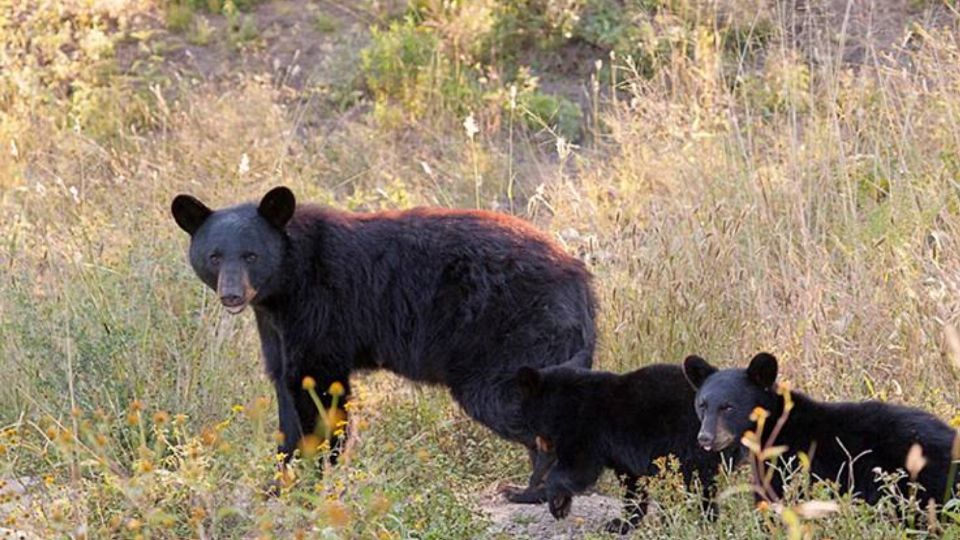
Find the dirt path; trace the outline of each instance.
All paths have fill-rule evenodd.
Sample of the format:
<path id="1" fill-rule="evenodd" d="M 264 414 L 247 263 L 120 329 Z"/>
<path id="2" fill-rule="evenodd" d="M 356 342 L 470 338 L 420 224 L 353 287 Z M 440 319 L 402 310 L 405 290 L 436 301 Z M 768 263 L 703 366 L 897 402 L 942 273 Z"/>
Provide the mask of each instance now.
<path id="1" fill-rule="evenodd" d="M 620 503 L 617 499 L 595 493 L 574 498 L 571 514 L 566 520 L 557 521 L 550 514 L 546 504 L 538 505 L 524 505 L 508 503 L 499 493 L 489 492 L 480 495 L 480 510 L 491 522 L 490 532 L 494 538 L 543 539 L 556 540 L 581 538 L 588 534 L 596 534 L 601 533 L 606 522 L 620 515 Z"/>

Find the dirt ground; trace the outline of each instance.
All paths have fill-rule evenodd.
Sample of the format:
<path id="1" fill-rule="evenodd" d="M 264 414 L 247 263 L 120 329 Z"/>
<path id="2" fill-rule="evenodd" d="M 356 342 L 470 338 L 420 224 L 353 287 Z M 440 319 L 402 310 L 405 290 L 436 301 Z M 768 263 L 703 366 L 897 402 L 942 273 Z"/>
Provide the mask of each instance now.
<path id="1" fill-rule="evenodd" d="M 561 540 L 581 538 L 588 533 L 596 534 L 601 533 L 607 521 L 620 516 L 620 502 L 615 498 L 595 493 L 578 496 L 574 498 L 570 516 L 562 521 L 555 520 L 551 515 L 546 504 L 538 505 L 523 505 L 509 503 L 501 494 L 491 491 L 480 495 L 480 507 L 491 523 L 490 531 L 494 537 L 503 538 Z"/>

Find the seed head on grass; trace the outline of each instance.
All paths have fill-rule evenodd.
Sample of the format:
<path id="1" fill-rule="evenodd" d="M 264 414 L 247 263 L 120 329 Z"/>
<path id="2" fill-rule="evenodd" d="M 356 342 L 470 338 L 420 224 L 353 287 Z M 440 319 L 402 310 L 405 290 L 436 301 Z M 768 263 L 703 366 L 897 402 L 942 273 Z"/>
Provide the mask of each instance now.
<path id="1" fill-rule="evenodd" d="M 170 416 L 168 412 L 161 410 L 158 411 L 153 414 L 153 423 L 159 426 L 162 426 L 168 423 L 170 419 Z"/>
<path id="2" fill-rule="evenodd" d="M 474 138 L 480 131 L 479 127 L 474 116 L 472 112 L 468 114 L 468 115 L 463 122 L 463 126 L 466 134 L 469 139 L 473 140 Z"/>
<path id="3" fill-rule="evenodd" d="M 792 410 L 793 406 L 792 396 L 791 392 L 791 388 L 789 382 L 782 381 L 777 384 L 777 388 L 776 392 L 783 398 L 784 402 L 784 412 L 788 413 Z"/>
<path id="4" fill-rule="evenodd" d="M 269 408 L 270 402 L 269 398 L 265 396 L 259 396 L 254 399 L 251 405 L 248 409 L 249 414 L 254 417 L 263 413 Z"/>
<path id="5" fill-rule="evenodd" d="M 378 515 L 385 514 L 389 510 L 391 505 L 390 500 L 386 497 L 382 495 L 377 495 L 372 500 L 369 505 L 369 511 L 374 515 Z"/>
<path id="6" fill-rule="evenodd" d="M 202 523 L 205 518 L 207 514 L 205 509 L 201 506 L 193 506 L 190 512 L 190 517 L 188 523 L 194 527 Z"/>
<path id="7" fill-rule="evenodd" d="M 308 434 L 302 438 L 298 444 L 298 448 L 305 459 L 314 459 L 319 453 L 323 442 L 320 437 L 314 434 Z"/>
<path id="8" fill-rule="evenodd" d="M 752 410 L 749 418 L 751 421 L 759 423 L 762 425 L 762 422 L 766 420 L 769 416 L 769 411 L 761 407 L 757 407 Z"/>
<path id="9" fill-rule="evenodd" d="M 337 528 L 345 528 L 351 523 L 351 516 L 348 508 L 342 503 L 338 501 L 328 501 L 324 508 L 324 514 L 329 524 Z"/>
<path id="10" fill-rule="evenodd" d="M 209 428 L 205 428 L 201 433 L 200 438 L 201 443 L 208 447 L 213 447 L 218 442 L 219 438 L 219 434 L 217 430 Z"/>

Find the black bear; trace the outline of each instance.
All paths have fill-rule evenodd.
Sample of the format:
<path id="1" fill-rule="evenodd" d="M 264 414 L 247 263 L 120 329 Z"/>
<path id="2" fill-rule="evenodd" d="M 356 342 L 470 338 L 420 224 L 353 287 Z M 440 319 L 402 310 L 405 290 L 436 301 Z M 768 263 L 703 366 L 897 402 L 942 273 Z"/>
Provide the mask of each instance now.
<path id="1" fill-rule="evenodd" d="M 842 492 L 850 492 L 873 505 L 882 497 L 882 484 L 878 483 L 875 469 L 892 473 L 906 468 L 908 454 L 914 444 L 919 445 L 926 463 L 915 478 L 921 489 L 917 500 L 941 502 L 954 491 L 947 488 L 955 430 L 929 413 L 913 408 L 876 401 L 827 403 L 817 401 L 799 392 L 789 391 L 789 409 L 785 407 L 786 399 L 774 388 L 779 366 L 776 357 L 762 352 L 752 359 L 747 369 L 717 369 L 700 357 L 691 356 L 684 361 L 684 373 L 696 390 L 696 411 L 702 422 L 698 438 L 700 445 L 706 450 L 721 451 L 735 445 L 740 448 L 740 442 L 747 430 L 756 430 L 756 422 L 750 418 L 757 406 L 769 412 L 759 442 L 765 447 L 772 444 L 788 447 L 782 457 L 788 459 L 802 451 L 811 456 L 810 471 L 813 478 L 837 481 Z M 755 492 L 759 501 L 771 489 L 776 498 L 783 496 L 783 478 L 775 473 L 766 490 L 754 473 Z M 897 484 L 903 494 L 907 493 L 909 479 L 904 478 Z"/>
<path id="2" fill-rule="evenodd" d="M 711 501 L 715 478 L 721 463 L 721 454 L 701 450 L 697 440 L 699 421 L 693 407 L 695 393 L 678 365 L 654 364 L 623 375 L 587 370 L 564 365 L 539 369 L 525 367 L 518 370 L 517 379 L 524 395 L 521 408 L 523 418 L 540 445 L 554 454 L 556 460 L 546 479 L 544 489 L 550 512 L 558 520 L 569 514 L 573 494 L 583 491 L 594 484 L 605 468 L 613 469 L 625 488 L 625 519 L 616 519 L 607 524 L 607 532 L 625 533 L 638 524 L 646 513 L 647 496 L 638 485 L 640 477 L 656 475 L 659 471 L 655 459 L 672 455 L 678 459 L 681 472 L 689 487 L 696 473 L 702 485 L 704 509 L 712 517 L 716 509 Z"/>
<path id="3" fill-rule="evenodd" d="M 566 254 L 546 236 L 518 218 L 490 212 L 435 209 L 418 209 L 364 214 L 296 204 L 293 193 L 283 186 L 269 191 L 258 204 L 248 203 L 214 211 L 187 194 L 175 197 L 171 209 L 177 224 L 191 236 L 189 260 L 198 277 L 218 294 L 222 305 L 232 314 L 253 307 L 267 372 L 274 384 L 278 400 L 280 432 L 285 436 L 279 450 L 290 457 L 302 436 L 317 428 L 318 410 L 300 384 L 305 377 L 313 377 L 320 391 L 339 381 L 349 397 L 349 375 L 356 370 L 384 368 L 418 382 L 447 386 L 466 413 L 506 439 L 526 444 L 535 465 L 530 484 L 539 485 L 551 458 L 537 453 L 534 437 L 519 420 L 520 393 L 513 377 L 520 366 L 540 367 L 566 361 L 589 369 L 595 348 L 595 299 L 588 271 L 580 260 Z M 509 494 L 522 499 L 526 491 L 517 490 Z"/>

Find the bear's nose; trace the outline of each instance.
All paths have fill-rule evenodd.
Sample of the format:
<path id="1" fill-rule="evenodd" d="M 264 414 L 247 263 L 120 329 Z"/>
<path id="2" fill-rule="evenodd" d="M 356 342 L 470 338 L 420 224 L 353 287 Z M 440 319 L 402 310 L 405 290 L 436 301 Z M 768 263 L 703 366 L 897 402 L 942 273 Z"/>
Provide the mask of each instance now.
<path id="1" fill-rule="evenodd" d="M 236 307 L 243 304 L 244 300 L 242 296 L 233 294 L 226 295 L 222 295 L 220 298 L 223 305 L 227 307 Z"/>
<path id="2" fill-rule="evenodd" d="M 704 432 L 700 432 L 698 435 L 697 440 L 700 446 L 709 451 L 713 444 L 714 440 L 712 436 Z"/>

